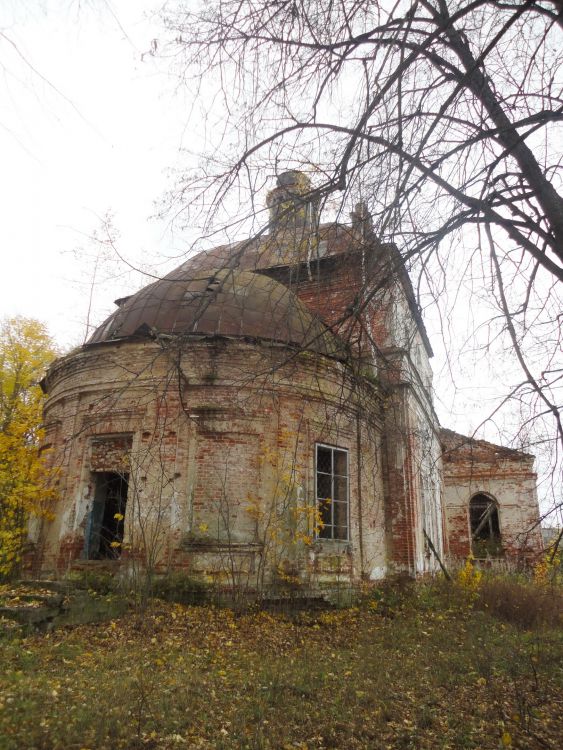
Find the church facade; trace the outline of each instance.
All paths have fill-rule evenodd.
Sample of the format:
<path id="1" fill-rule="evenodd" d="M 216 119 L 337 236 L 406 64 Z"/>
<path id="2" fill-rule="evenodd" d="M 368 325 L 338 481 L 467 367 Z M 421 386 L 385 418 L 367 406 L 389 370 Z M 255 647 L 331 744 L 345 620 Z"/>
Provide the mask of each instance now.
<path id="1" fill-rule="evenodd" d="M 366 207 L 358 205 L 349 224 L 320 224 L 313 190 L 303 173 L 285 172 L 267 198 L 270 217 L 268 231 L 258 237 L 197 255 L 163 278 L 117 302 L 117 308 L 82 348 L 54 362 L 44 381 L 46 446 L 59 475 L 59 500 L 54 521 L 44 524 L 35 539 L 36 564 L 44 570 L 63 570 L 101 560 L 117 567 L 136 564 L 158 571 L 181 570 L 217 585 L 259 588 L 279 581 L 312 587 L 343 581 L 377 580 L 393 573 L 430 574 L 454 556 L 533 558 L 541 549 L 533 457 L 442 430 L 433 406 L 430 342 L 398 249 L 375 238 Z"/>

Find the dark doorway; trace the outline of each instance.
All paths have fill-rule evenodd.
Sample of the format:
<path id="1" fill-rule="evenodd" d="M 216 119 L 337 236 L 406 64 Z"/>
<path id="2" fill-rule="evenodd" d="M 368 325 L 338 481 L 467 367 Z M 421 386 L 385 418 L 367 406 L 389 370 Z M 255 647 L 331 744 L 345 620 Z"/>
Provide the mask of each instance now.
<path id="1" fill-rule="evenodd" d="M 91 511 L 88 517 L 85 535 L 84 558 L 92 560 L 115 559 L 119 558 L 121 554 L 124 531 L 124 521 L 128 489 L 128 474 L 108 472 L 97 472 L 92 475 L 94 479 L 94 497 Z"/>
<path id="2" fill-rule="evenodd" d="M 498 508 L 496 502 L 485 494 L 477 494 L 470 499 L 470 520 L 472 540 L 472 550 L 475 558 L 492 557 L 498 557 L 502 555 L 502 548 Z"/>

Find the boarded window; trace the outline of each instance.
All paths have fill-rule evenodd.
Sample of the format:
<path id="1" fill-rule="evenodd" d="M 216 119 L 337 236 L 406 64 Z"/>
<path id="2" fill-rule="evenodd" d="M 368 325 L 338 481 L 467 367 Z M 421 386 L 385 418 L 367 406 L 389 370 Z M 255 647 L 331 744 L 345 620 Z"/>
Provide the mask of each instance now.
<path id="1" fill-rule="evenodd" d="M 319 444 L 316 447 L 316 500 L 321 522 L 318 537 L 325 539 L 348 540 L 349 530 L 349 496 L 348 479 L 349 475 L 348 462 L 348 451 L 343 449 Z"/>
<path id="2" fill-rule="evenodd" d="M 477 494 L 470 499 L 470 519 L 473 555 L 477 558 L 498 557 L 502 555 L 502 548 L 498 508 L 496 502 L 485 494 Z"/>

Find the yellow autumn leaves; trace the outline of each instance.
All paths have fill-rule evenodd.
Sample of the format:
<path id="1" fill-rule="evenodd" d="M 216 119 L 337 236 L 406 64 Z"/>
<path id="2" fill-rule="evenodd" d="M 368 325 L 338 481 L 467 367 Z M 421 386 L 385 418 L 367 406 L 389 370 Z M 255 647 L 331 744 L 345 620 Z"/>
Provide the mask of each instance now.
<path id="1" fill-rule="evenodd" d="M 47 452 L 40 453 L 40 446 L 43 436 L 41 425 L 44 396 L 39 386 L 39 381 L 55 354 L 54 346 L 43 325 L 37 321 L 21 318 L 16 318 L 3 322 L 0 328 L 0 578 L 6 578 L 17 569 L 27 540 L 27 523 L 31 514 L 39 519 L 51 517 L 55 491 L 55 470 L 47 468 Z"/>

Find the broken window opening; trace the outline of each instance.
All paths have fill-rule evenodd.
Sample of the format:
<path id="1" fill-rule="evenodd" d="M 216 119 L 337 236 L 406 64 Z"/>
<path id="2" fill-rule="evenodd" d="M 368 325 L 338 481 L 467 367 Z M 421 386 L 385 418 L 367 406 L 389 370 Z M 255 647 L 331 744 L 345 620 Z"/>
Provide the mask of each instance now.
<path id="1" fill-rule="evenodd" d="M 106 472 L 93 472 L 92 476 L 94 480 L 94 497 L 91 510 L 88 516 L 85 534 L 85 541 L 83 557 L 88 560 L 105 560 L 118 559 L 121 555 L 124 532 L 124 522 L 127 499 L 129 474 Z"/>
<path id="2" fill-rule="evenodd" d="M 322 539 L 342 540 L 347 541 L 349 537 L 349 522 L 348 451 L 346 450 L 325 445 L 316 444 L 316 500 L 320 523 L 317 536 Z"/>
<path id="3" fill-rule="evenodd" d="M 484 494 L 479 493 L 470 499 L 470 518 L 472 549 L 475 558 L 498 557 L 503 555 L 498 508 L 496 501 Z"/>

